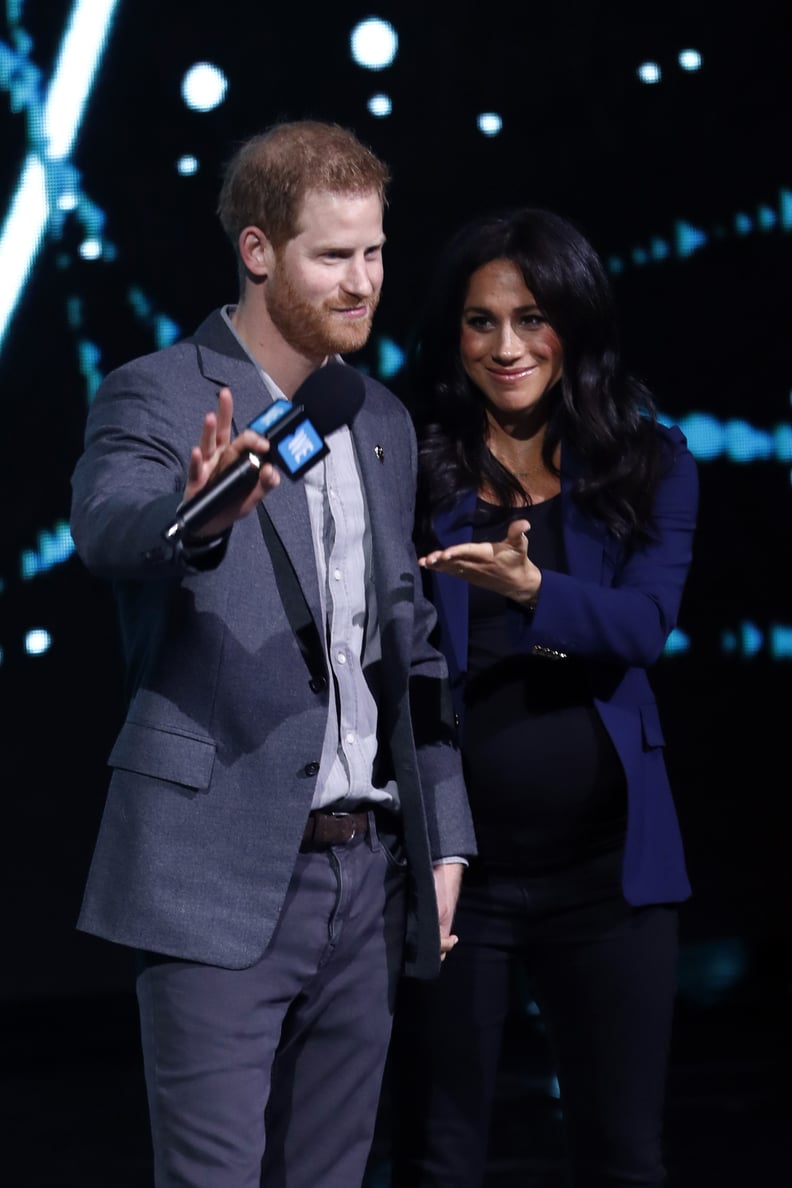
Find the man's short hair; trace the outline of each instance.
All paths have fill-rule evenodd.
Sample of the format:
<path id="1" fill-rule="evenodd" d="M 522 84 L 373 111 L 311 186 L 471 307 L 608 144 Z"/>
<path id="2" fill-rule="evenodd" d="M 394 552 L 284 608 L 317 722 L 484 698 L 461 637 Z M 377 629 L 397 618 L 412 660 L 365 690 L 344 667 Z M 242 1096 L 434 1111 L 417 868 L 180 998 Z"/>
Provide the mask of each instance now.
<path id="1" fill-rule="evenodd" d="M 313 191 L 356 195 L 377 192 L 384 209 L 390 176 L 387 166 L 350 130 L 332 123 L 305 120 L 279 123 L 243 143 L 227 164 L 219 199 L 218 212 L 221 223 L 236 252 L 241 231 L 251 225 L 259 227 L 274 247 L 279 248 L 298 234 L 297 220 L 306 194 Z"/>

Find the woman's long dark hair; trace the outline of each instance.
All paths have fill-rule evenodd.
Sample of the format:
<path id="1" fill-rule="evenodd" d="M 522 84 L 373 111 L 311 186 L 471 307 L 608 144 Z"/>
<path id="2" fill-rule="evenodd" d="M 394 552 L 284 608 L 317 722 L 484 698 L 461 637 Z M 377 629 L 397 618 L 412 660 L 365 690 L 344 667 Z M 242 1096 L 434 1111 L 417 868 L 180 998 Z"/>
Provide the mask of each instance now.
<path id="1" fill-rule="evenodd" d="M 614 302 L 609 280 L 599 256 L 583 234 L 568 220 L 543 209 L 526 208 L 473 221 L 457 232 L 446 249 L 407 349 L 407 403 L 413 413 L 419 438 L 420 464 L 417 536 L 428 548 L 430 516 L 463 490 L 487 485 L 506 506 L 526 499 L 517 480 L 497 462 L 486 446 L 487 423 L 483 396 L 464 371 L 460 356 L 462 313 L 472 273 L 489 262 L 502 259 L 515 262 L 538 305 L 561 340 L 563 351 L 563 375 L 557 386 L 543 444 L 544 463 L 554 471 L 552 459 L 559 441 L 574 452 L 584 468 L 575 488 L 575 497 L 586 511 L 605 522 L 610 531 L 631 548 L 650 535 L 652 497 L 663 460 L 655 404 L 646 385 L 622 369 Z"/>

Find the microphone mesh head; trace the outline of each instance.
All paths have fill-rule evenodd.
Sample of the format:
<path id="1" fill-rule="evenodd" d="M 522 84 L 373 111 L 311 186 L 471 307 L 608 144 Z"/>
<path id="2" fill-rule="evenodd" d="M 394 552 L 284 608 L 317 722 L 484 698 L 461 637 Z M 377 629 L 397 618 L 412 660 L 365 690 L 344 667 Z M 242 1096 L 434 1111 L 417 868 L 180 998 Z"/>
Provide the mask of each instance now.
<path id="1" fill-rule="evenodd" d="M 291 402 L 296 406 L 301 405 L 319 434 L 324 437 L 341 426 L 350 424 L 362 405 L 365 393 L 364 381 L 360 373 L 350 366 L 340 363 L 329 363 L 310 374 L 294 394 Z"/>

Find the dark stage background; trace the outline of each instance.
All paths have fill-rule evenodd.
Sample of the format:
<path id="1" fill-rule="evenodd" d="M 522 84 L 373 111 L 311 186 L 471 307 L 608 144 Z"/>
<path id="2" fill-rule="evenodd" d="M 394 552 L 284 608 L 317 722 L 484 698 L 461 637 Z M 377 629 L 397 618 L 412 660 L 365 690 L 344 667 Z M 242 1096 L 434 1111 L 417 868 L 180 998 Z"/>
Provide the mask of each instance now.
<path id="1" fill-rule="evenodd" d="M 190 332 L 211 308 L 236 296 L 235 265 L 214 213 L 221 167 L 236 142 L 279 118 L 319 117 L 352 126 L 392 167 L 385 288 L 374 336 L 357 361 L 401 393 L 401 351 L 432 260 L 445 237 L 469 215 L 516 203 L 547 205 L 579 222 L 608 263 L 620 305 L 627 358 L 654 388 L 664 416 L 681 424 L 700 463 L 702 502 L 695 561 L 678 631 L 654 674 L 695 893 L 684 910 L 681 1003 L 786 1010 L 790 986 L 790 696 L 792 609 L 789 596 L 792 442 L 792 162 L 789 151 L 792 83 L 782 5 L 758 0 L 746 9 L 700 3 L 557 2 L 539 6 L 421 3 L 270 5 L 253 0 L 116 0 L 7 0 L 0 22 L 0 379 L 4 401 L 3 527 L 0 557 L 0 686 L 3 702 L 3 999 L 16 1004 L 125 992 L 130 978 L 125 955 L 75 932 L 74 923 L 107 782 L 106 760 L 122 711 L 115 627 L 108 590 L 82 569 L 68 538 L 69 476 L 80 449 L 85 410 L 102 375 L 122 361 Z M 372 15 L 390 24 L 396 55 L 373 70 L 351 57 L 351 34 Z M 499 132 L 487 136 L 478 123 L 487 114 L 503 121 Z M 654 62 L 659 81 L 644 84 L 637 71 Z M 191 99 L 202 78 L 210 95 Z"/>

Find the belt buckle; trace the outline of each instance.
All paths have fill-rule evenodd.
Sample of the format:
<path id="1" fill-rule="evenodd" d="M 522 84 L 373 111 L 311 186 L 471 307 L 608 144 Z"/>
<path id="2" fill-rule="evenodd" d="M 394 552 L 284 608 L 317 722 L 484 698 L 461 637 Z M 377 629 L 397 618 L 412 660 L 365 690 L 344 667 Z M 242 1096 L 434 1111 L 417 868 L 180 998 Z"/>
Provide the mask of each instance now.
<path id="1" fill-rule="evenodd" d="M 353 817 L 352 813 L 348 811 L 331 811 L 330 815 L 335 819 L 340 819 Z M 351 823 L 352 827 L 352 831 L 347 840 L 350 841 L 354 839 L 357 833 L 357 827 L 354 818 Z"/>

